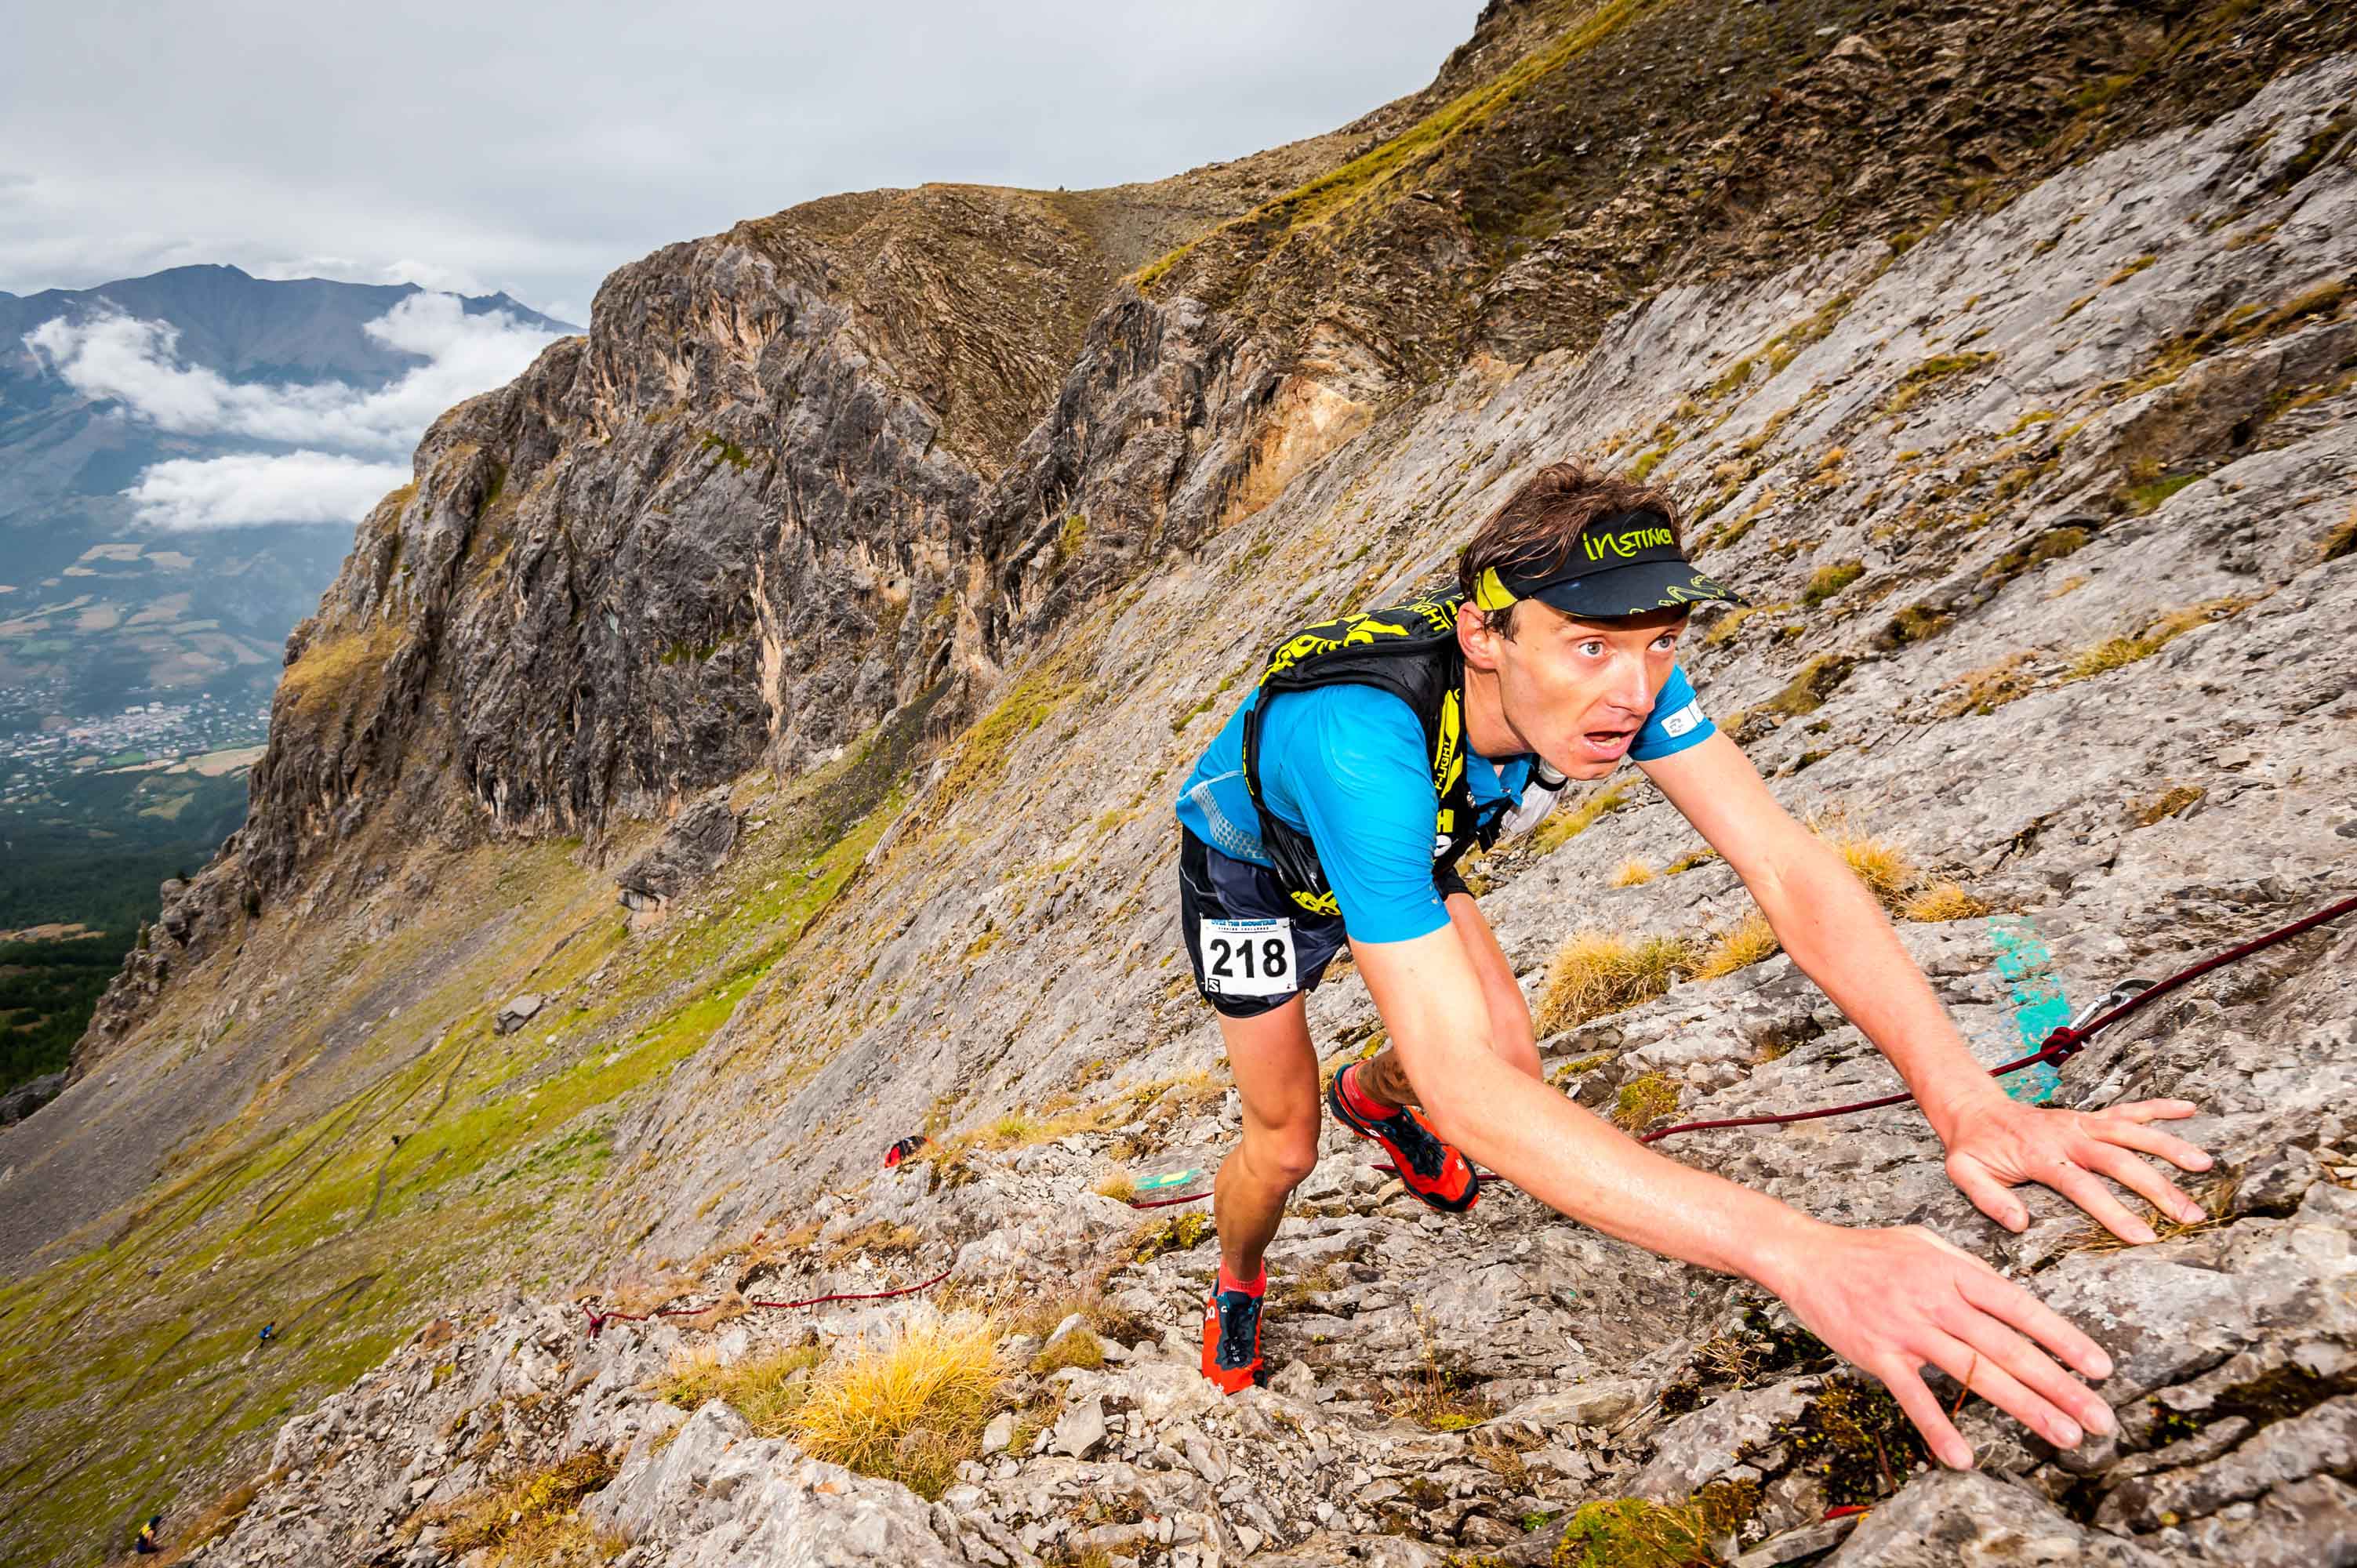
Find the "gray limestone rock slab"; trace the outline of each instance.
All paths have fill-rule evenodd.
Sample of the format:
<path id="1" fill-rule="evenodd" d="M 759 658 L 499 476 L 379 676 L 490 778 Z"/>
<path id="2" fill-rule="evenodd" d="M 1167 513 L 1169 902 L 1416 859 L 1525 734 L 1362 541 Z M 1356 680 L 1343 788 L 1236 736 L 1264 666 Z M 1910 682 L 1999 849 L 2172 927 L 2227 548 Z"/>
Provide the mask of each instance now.
<path id="1" fill-rule="evenodd" d="M 929 1507 L 907 1488 L 811 1459 L 782 1439 L 757 1439 L 727 1407 L 714 1402 L 699 1409 L 660 1453 L 635 1455 L 610 1485 L 583 1505 L 592 1516 L 626 1532 L 640 1550 L 656 1552 L 668 1568 L 721 1568 L 725 1564 L 760 1564 L 762 1568 L 954 1568 L 963 1561 L 932 1531 Z"/>
<path id="2" fill-rule="evenodd" d="M 2136 1544 L 2076 1523 L 2041 1498 L 2019 1487 L 1976 1471 L 1936 1473 L 1919 1477 L 1869 1513 L 1829 1562 L 1843 1568 L 1952 1568 L 1967 1562 L 1978 1568 L 2163 1568 L 2163 1559 Z"/>
<path id="3" fill-rule="evenodd" d="M 1089 1457 L 1105 1441 L 1107 1431 L 1105 1412 L 1101 1399 L 1092 1397 L 1076 1402 L 1068 1407 L 1059 1418 L 1050 1434 L 1047 1451 L 1082 1459 Z"/>
<path id="4" fill-rule="evenodd" d="M 1594 1379 L 1556 1392 L 1540 1395 L 1516 1404 L 1494 1419 L 1494 1424 L 1518 1423 L 1543 1431 L 1570 1426 L 1600 1426 L 1609 1424 L 1632 1412 L 1652 1396 L 1652 1387 L 1637 1379 Z"/>
<path id="5" fill-rule="evenodd" d="M 2349 1568 L 2357 1563 L 2357 1489 L 2331 1476 L 2316 1476 L 2275 1488 L 2255 1502 L 2235 1503 L 2212 1517 L 2190 1522 L 2182 1530 L 2182 1538 L 2202 1562 L 2236 1564 L 2238 1568 Z"/>
<path id="6" fill-rule="evenodd" d="M 1771 1444 L 1776 1426 L 1799 1415 L 1816 1394 L 1821 1380 L 1807 1376 L 1756 1390 L 1738 1391 L 1673 1421 L 1656 1435 L 1652 1460 L 1628 1483 L 1631 1495 L 1666 1499 L 1683 1498 L 1725 1474 L 1750 1452 Z"/>
<path id="7" fill-rule="evenodd" d="M 494 1019 L 494 1032 L 503 1035 L 514 1032 L 537 1015 L 544 1004 L 544 998 L 536 993 L 525 993 L 512 997 L 500 1008 Z"/>
<path id="8" fill-rule="evenodd" d="M 2357 1396 L 2341 1396 L 2267 1426 L 2230 1452 L 2200 1466 L 2132 1478 L 2107 1495 L 2096 1515 L 2096 1522 L 2110 1529 L 2148 1532 L 2171 1523 L 2217 1513 L 2230 1505 L 2252 1499 L 2276 1487 L 2318 1474 L 2345 1475 L 2357 1471 Z"/>

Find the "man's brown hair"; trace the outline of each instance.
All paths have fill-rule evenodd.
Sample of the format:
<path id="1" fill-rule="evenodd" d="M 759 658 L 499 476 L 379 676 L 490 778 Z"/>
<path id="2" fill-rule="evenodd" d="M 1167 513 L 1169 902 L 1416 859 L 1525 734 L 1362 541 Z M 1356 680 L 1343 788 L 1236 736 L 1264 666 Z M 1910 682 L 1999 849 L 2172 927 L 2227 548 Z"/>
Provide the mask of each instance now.
<path id="1" fill-rule="evenodd" d="M 1512 564 L 1526 573 L 1554 569 L 1568 559 L 1581 532 L 1598 520 L 1639 509 L 1660 513 L 1674 540 L 1680 539 L 1683 518 L 1667 489 L 1605 471 L 1587 462 L 1576 459 L 1546 465 L 1518 489 L 1480 527 L 1458 555 L 1458 590 L 1470 601 L 1483 571 Z M 1508 639 L 1513 635 L 1513 605 L 1488 613 L 1491 624 Z"/>

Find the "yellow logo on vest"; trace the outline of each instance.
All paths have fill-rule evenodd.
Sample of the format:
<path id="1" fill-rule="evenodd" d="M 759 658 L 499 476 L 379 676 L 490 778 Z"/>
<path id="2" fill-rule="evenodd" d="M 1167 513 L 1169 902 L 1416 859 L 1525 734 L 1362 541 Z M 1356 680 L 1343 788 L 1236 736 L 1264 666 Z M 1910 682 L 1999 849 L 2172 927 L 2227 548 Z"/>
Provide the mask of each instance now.
<path id="1" fill-rule="evenodd" d="M 1329 622 L 1297 634 L 1276 650 L 1263 675 L 1263 681 L 1285 672 L 1306 660 L 1345 648 L 1375 643 L 1379 634 L 1400 638 L 1411 636 L 1411 628 L 1379 619 L 1364 612 L 1340 622 Z M 1339 636 L 1327 635 L 1327 628 L 1340 631 Z"/>

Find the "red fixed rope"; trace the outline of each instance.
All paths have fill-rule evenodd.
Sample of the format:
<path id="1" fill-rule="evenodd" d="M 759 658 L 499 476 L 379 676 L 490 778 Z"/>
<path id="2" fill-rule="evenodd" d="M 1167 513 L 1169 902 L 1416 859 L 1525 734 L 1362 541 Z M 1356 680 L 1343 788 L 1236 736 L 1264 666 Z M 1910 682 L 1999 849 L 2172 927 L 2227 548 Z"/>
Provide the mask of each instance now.
<path id="1" fill-rule="evenodd" d="M 2284 927 L 2195 964 L 2123 1002 L 2081 1028 L 2060 1026 L 2048 1035 L 2040 1050 L 1992 1069 L 1992 1076 L 2005 1075 L 2041 1061 L 2061 1063 L 2083 1048 L 2093 1036 L 2149 1003 L 2209 972 L 2357 910 L 2357 897 L 2352 897 Z M 1792 1123 L 1890 1106 L 1912 1100 L 1912 1093 L 1900 1092 L 1860 1101 L 1805 1112 L 1695 1122 L 1670 1126 L 1643 1134 L 1638 1141 L 1649 1144 L 1672 1135 L 1696 1131 Z"/>
<path id="2" fill-rule="evenodd" d="M 2199 962 L 2134 995 L 2078 1029 L 2064 1025 L 2050 1033 L 2039 1050 L 1992 1069 L 1992 1076 L 2002 1076 L 2042 1061 L 2063 1062 L 2083 1048 L 2095 1035 L 2148 1004 L 2205 974 L 2357 910 L 2355 895 L 2294 922 Z M 1900 1092 L 1865 1101 L 1809 1111 L 1680 1123 L 1643 1134 L 1638 1142 L 1647 1144 L 1688 1132 L 1794 1123 L 1896 1105 L 1913 1099 L 1911 1093 Z M 748 1306 L 769 1309 L 794 1309 L 843 1301 L 891 1299 L 920 1292 L 948 1277 L 949 1267 L 920 1283 L 881 1292 L 830 1294 L 790 1302 L 751 1300 Z M 607 1322 L 696 1316 L 712 1308 L 662 1308 L 645 1314 L 601 1313 L 584 1303 L 591 1337 L 595 1338 Z M 1202 1200 L 1209 1192 L 1184 1197 L 1128 1202 L 1133 1208 L 1148 1209 Z M 1475 1178 L 1484 1186 L 1503 1178 L 1483 1172 Z"/>
<path id="3" fill-rule="evenodd" d="M 793 1301 L 748 1300 L 747 1306 L 768 1309 L 796 1309 L 835 1302 L 891 1299 L 919 1293 L 946 1279 L 952 1268 L 946 1267 L 931 1278 L 914 1284 L 885 1291 L 864 1293 L 834 1293 Z M 595 1339 L 608 1321 L 640 1322 L 657 1318 L 694 1316 L 712 1310 L 716 1305 L 694 1308 L 659 1308 L 640 1315 L 618 1312 L 601 1313 L 584 1303 L 584 1310 L 589 1320 L 589 1337 Z"/>

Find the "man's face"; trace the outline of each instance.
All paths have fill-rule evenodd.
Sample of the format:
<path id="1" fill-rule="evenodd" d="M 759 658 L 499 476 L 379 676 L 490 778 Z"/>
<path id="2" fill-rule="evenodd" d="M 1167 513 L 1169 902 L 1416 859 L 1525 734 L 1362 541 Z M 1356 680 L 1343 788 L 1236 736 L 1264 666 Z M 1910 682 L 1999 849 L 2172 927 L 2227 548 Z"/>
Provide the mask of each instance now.
<path id="1" fill-rule="evenodd" d="M 1532 599 L 1514 607 L 1514 636 L 1509 639 L 1484 626 L 1459 636 L 1469 665 L 1496 673 L 1503 718 L 1523 746 L 1574 779 L 1599 779 L 1617 767 L 1652 710 L 1655 698 L 1668 678 L 1690 612 L 1681 607 L 1609 622 L 1576 619 Z"/>

